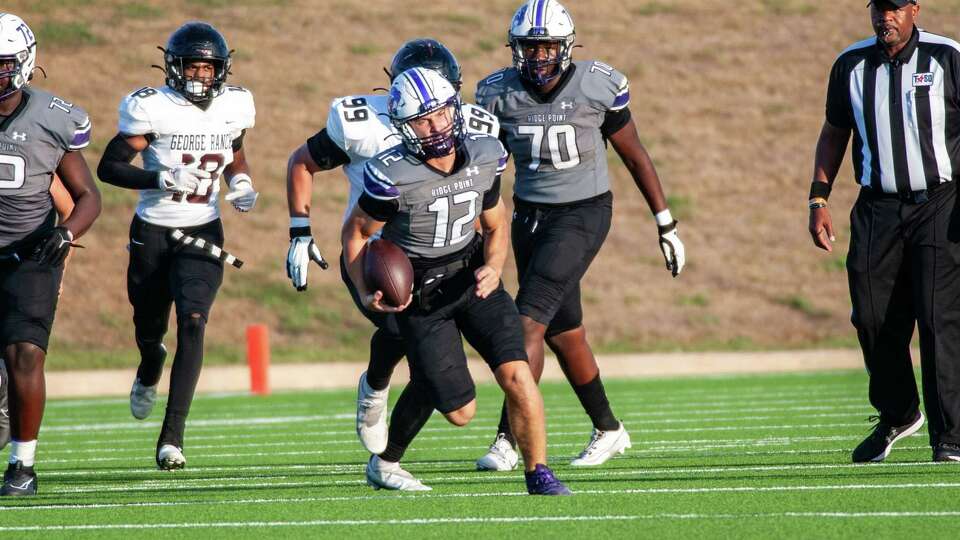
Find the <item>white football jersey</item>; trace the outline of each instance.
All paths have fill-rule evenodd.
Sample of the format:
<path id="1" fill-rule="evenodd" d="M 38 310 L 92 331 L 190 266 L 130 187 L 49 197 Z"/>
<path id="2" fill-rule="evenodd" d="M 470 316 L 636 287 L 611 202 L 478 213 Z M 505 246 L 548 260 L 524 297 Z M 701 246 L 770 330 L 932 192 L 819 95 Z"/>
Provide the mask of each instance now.
<path id="1" fill-rule="evenodd" d="M 233 161 L 233 140 L 240 136 L 242 130 L 253 127 L 255 122 L 255 109 L 252 94 L 246 89 L 235 86 L 225 86 L 206 110 L 201 109 L 167 86 L 157 88 L 145 87 L 124 98 L 119 107 L 119 133 L 126 135 L 146 135 L 151 141 L 142 154 L 144 169 L 152 171 L 168 170 L 178 166 L 194 164 L 211 173 L 211 180 L 202 184 L 195 194 L 185 196 L 157 189 L 140 190 L 140 199 L 136 211 L 137 215 L 147 222 L 166 227 L 188 227 L 208 223 L 220 217 L 219 205 L 220 177 L 225 167 Z"/>
<path id="2" fill-rule="evenodd" d="M 401 143 L 400 137 L 390 122 L 388 111 L 389 96 L 385 94 L 375 95 L 349 96 L 337 98 L 332 101 L 326 125 L 327 136 L 350 157 L 350 163 L 343 167 L 350 184 L 350 192 L 344 220 L 349 216 L 363 192 L 363 166 L 365 161 L 386 150 Z M 467 133 L 481 133 L 497 137 L 499 133 L 499 122 L 495 116 L 476 105 L 464 103 L 461 109 Z"/>

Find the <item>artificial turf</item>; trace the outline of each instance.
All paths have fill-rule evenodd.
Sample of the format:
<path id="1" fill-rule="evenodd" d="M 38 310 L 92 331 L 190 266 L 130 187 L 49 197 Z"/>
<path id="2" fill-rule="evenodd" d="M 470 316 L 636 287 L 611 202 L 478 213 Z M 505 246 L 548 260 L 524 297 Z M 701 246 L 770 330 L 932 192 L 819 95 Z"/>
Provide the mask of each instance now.
<path id="1" fill-rule="evenodd" d="M 187 469 L 176 472 L 155 471 L 153 455 L 163 402 L 145 422 L 131 419 L 125 399 L 63 400 L 49 402 L 38 454 L 39 497 L 0 501 L 1 537 L 129 538 L 348 537 L 381 538 L 494 538 L 520 534 L 533 538 L 738 537 L 901 538 L 908 534 L 950 538 L 960 517 L 960 464 L 932 464 L 925 430 L 900 442 L 885 464 L 851 465 L 849 452 L 869 431 L 865 373 L 833 373 L 606 381 L 610 401 L 632 436 L 633 448 L 599 468 L 575 469 L 566 465 L 588 441 L 591 425 L 566 384 L 545 384 L 551 466 L 576 493 L 573 497 L 526 497 L 521 473 L 480 473 L 472 465 L 493 438 L 500 405 L 500 392 L 493 386 L 480 387 L 478 415 L 466 428 L 455 428 L 435 415 L 406 454 L 404 466 L 434 490 L 423 494 L 375 491 L 365 485 L 363 469 L 367 456 L 354 435 L 354 392 L 278 393 L 269 397 L 199 396 L 193 405 L 186 438 Z"/>

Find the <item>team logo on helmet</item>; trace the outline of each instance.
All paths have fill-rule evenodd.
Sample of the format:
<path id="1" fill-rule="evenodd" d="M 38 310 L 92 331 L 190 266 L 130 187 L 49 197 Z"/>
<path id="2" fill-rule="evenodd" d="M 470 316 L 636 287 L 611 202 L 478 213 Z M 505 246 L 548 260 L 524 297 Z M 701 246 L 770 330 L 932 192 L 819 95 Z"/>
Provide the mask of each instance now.
<path id="1" fill-rule="evenodd" d="M 0 66 L 5 66 L 0 72 L 0 79 L 7 79 L 6 87 L 0 88 L 0 101 L 7 99 L 28 84 L 32 78 L 33 71 L 36 66 L 36 40 L 34 34 L 26 23 L 17 16 L 10 13 L 0 13 Z"/>
<path id="2" fill-rule="evenodd" d="M 573 21 L 566 9 L 556 0 L 529 0 L 518 9 L 513 18 L 508 34 L 508 41 L 513 53 L 514 66 L 522 77 L 538 85 L 543 85 L 563 74 L 572 62 L 572 52 L 575 39 L 575 29 Z"/>

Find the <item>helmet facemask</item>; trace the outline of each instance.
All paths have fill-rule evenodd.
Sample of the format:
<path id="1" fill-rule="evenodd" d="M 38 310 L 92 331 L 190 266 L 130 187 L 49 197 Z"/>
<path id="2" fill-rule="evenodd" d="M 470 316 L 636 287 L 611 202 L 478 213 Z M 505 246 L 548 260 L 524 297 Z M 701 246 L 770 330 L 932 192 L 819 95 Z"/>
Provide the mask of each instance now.
<path id="1" fill-rule="evenodd" d="M 392 120 L 394 126 L 400 134 L 405 146 L 411 153 L 428 159 L 442 157 L 448 155 L 456 150 L 462 142 L 463 120 L 459 96 L 454 96 L 444 102 L 431 101 L 423 105 L 424 112 L 406 119 Z M 436 119 L 446 120 L 446 127 L 439 131 L 433 132 L 427 135 L 419 136 L 413 124 L 418 121 L 423 121 L 427 117 L 432 115 Z"/>
<path id="2" fill-rule="evenodd" d="M 572 51 L 574 39 L 572 35 L 565 38 L 559 38 L 548 36 L 541 38 L 532 37 L 512 38 L 510 43 L 513 54 L 513 62 L 521 77 L 538 86 L 543 86 L 562 75 L 569 66 L 572 60 Z M 546 58 L 538 59 L 536 50 L 532 55 L 528 54 L 527 49 L 532 46 L 543 46 L 548 44 L 555 53 L 546 55 Z"/>
<path id="3" fill-rule="evenodd" d="M 229 73 L 230 58 L 214 57 L 180 57 L 167 53 L 165 59 L 167 78 L 167 84 L 191 102 L 201 102 L 208 101 L 221 91 Z M 208 63 L 214 67 L 214 75 L 208 78 L 186 77 L 186 69 L 190 64 L 199 62 Z"/>
<path id="4" fill-rule="evenodd" d="M 0 56 L 0 66 L 9 64 L 11 67 L 6 69 L 0 68 L 0 80 L 7 79 L 6 85 L 0 89 L 0 101 L 4 101 L 28 84 L 32 76 L 33 65 L 31 52 L 28 50 L 23 50 L 14 55 L 10 55 Z M 31 47 L 35 50 L 35 44 Z"/>

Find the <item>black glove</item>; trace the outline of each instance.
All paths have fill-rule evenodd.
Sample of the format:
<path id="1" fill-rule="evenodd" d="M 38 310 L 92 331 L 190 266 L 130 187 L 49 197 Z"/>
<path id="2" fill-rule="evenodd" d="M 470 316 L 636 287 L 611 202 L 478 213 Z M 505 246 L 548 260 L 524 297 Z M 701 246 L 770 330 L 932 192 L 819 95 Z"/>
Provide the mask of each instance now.
<path id="1" fill-rule="evenodd" d="M 38 257 L 37 259 L 40 264 L 48 264 L 51 266 L 61 266 L 69 253 L 72 243 L 73 235 L 67 228 L 60 226 L 53 229 L 51 233 L 43 243 L 37 248 Z"/>

